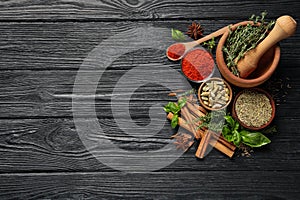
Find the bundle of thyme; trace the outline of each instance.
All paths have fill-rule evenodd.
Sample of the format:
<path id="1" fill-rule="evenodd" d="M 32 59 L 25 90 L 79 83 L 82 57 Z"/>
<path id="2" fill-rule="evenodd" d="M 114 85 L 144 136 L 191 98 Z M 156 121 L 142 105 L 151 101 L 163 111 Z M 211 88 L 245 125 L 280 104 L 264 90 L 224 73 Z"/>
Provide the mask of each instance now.
<path id="1" fill-rule="evenodd" d="M 230 32 L 223 48 L 223 51 L 226 58 L 226 62 L 227 66 L 234 75 L 239 76 L 239 73 L 237 68 L 237 64 L 240 59 L 244 57 L 245 53 L 250 50 L 255 48 L 258 44 L 260 42 L 266 37 L 268 31 L 272 29 L 276 21 L 265 22 L 265 17 L 267 14 L 267 12 L 262 12 L 260 16 L 252 15 L 249 20 L 253 21 L 254 25 L 248 24 L 245 26 L 240 25 L 233 32 L 230 26 L 229 28 Z"/>

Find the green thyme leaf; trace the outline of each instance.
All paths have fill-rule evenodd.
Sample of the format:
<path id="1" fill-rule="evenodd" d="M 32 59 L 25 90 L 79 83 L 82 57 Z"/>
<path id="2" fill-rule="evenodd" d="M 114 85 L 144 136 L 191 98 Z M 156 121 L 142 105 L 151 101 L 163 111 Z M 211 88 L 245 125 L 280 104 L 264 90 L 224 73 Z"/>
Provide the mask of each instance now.
<path id="1" fill-rule="evenodd" d="M 172 38 L 177 41 L 185 41 L 186 39 L 185 35 L 180 31 L 176 29 L 171 28 L 173 29 L 171 29 Z"/>
<path id="2" fill-rule="evenodd" d="M 214 38 L 214 36 L 212 39 L 207 42 L 205 42 L 204 41 L 203 46 L 206 46 L 209 50 L 210 51 L 211 51 L 215 48 L 216 44 Z"/>

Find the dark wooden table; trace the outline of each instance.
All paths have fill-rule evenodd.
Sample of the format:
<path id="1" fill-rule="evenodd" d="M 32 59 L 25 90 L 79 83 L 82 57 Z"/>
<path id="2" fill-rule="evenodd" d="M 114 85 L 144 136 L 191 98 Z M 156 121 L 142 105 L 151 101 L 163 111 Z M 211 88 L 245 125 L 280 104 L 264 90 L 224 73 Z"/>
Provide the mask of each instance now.
<path id="1" fill-rule="evenodd" d="M 150 1 L 130 0 L 106 1 L 64 0 L 50 1 L 17 0 L 0 2 L 0 96 L 0 199 L 115 199 L 119 198 L 140 199 L 300 199 L 300 193 L 300 108 L 300 69 L 300 36 L 298 27 L 294 36 L 281 42 L 281 59 L 276 72 L 272 78 L 277 89 L 277 109 L 275 123 L 279 133 L 270 136 L 272 143 L 262 149 L 256 149 L 249 158 L 237 155 L 231 160 L 214 149 L 204 160 L 197 160 L 194 155 L 197 147 L 192 147 L 189 151 L 166 166 L 151 172 L 130 173 L 115 169 L 124 164 L 121 160 L 128 156 L 116 157 L 113 149 L 100 149 L 101 156 L 108 158 L 115 163 L 116 167 L 105 165 L 91 153 L 93 148 L 83 142 L 73 117 L 82 122 L 90 120 L 89 105 L 94 100 L 99 123 L 108 139 L 112 141 L 118 148 L 131 152 L 144 151 L 146 161 L 148 152 L 163 148 L 172 131 L 167 124 L 158 134 L 142 139 L 127 134 L 117 125 L 112 112 L 111 103 L 114 99 L 119 119 L 130 119 L 141 129 L 161 118 L 149 119 L 149 106 L 154 104 L 158 107 L 166 103 L 170 98 L 166 96 L 170 90 L 158 84 L 146 84 L 137 88 L 134 81 L 125 82 L 119 91 L 114 91 L 115 86 L 124 74 L 138 66 L 169 68 L 179 71 L 180 67 L 179 63 L 170 62 L 165 56 L 163 49 L 171 40 L 171 36 L 152 32 L 146 33 L 139 30 L 169 30 L 173 28 L 185 31 L 192 21 L 200 22 L 205 27 L 205 35 L 226 25 L 248 19 L 253 14 L 259 15 L 261 11 L 268 10 L 268 19 L 274 19 L 285 14 L 292 15 L 299 23 L 300 4 L 297 0 L 283 1 L 189 1 L 174 1 L 160 0 Z M 73 90 L 77 74 L 92 52 L 105 42 L 110 52 L 128 48 L 131 52 L 120 54 L 106 69 L 98 84 L 95 95 L 82 94 L 81 104 L 75 105 L 83 112 L 76 116 L 72 99 L 77 98 Z M 100 74 L 98 67 L 84 69 L 86 82 L 79 82 L 87 88 L 94 86 L 89 77 Z M 136 89 L 128 101 L 123 95 L 132 88 Z M 129 103 L 129 114 L 122 111 L 125 102 Z M 109 58 L 99 54 L 96 60 L 100 62 Z M 133 36 L 138 38 L 132 49 L 128 40 L 134 43 Z M 157 49 L 142 45 L 147 44 L 157 45 Z M 154 81 L 161 75 L 152 75 Z M 172 80 L 175 86 L 178 80 Z M 133 49 L 140 45 L 141 49 Z M 166 80 L 173 78 L 165 76 Z"/>

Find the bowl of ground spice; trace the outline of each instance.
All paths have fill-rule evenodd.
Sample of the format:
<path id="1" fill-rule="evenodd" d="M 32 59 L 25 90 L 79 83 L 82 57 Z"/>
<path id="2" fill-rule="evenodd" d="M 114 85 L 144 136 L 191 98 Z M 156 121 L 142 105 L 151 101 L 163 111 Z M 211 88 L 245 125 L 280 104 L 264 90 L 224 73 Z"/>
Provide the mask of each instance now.
<path id="1" fill-rule="evenodd" d="M 208 51 L 203 48 L 199 47 L 190 50 L 185 54 L 181 61 L 181 70 L 184 75 L 189 80 L 196 83 L 200 83 L 205 81 L 209 79 L 212 75 L 214 71 L 216 66 L 212 55 Z"/>
<path id="2" fill-rule="evenodd" d="M 266 127 L 271 123 L 275 116 L 275 104 L 273 99 L 269 93 L 262 89 L 258 88 L 252 88 L 250 89 L 246 89 L 238 93 L 235 98 L 233 103 L 232 110 L 232 114 L 235 119 L 239 121 L 242 126 L 251 130 L 258 130 L 262 129 Z"/>

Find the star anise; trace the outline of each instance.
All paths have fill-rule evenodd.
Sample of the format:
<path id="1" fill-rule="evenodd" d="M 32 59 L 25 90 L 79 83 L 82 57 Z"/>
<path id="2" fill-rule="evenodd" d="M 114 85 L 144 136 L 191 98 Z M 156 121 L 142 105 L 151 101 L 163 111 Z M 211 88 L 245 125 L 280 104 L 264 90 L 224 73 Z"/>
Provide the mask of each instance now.
<path id="1" fill-rule="evenodd" d="M 196 40 L 202 37 L 203 35 L 204 30 L 203 29 L 200 23 L 192 22 L 192 23 L 188 28 L 187 35 L 190 35 L 188 36 Z"/>
<path id="2" fill-rule="evenodd" d="M 190 146 L 194 143 L 193 138 L 191 135 L 184 133 L 178 133 L 174 135 L 170 138 L 174 138 L 175 139 L 174 144 L 175 144 L 177 149 L 182 149 L 184 151 L 188 150 Z"/>

